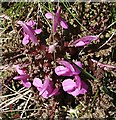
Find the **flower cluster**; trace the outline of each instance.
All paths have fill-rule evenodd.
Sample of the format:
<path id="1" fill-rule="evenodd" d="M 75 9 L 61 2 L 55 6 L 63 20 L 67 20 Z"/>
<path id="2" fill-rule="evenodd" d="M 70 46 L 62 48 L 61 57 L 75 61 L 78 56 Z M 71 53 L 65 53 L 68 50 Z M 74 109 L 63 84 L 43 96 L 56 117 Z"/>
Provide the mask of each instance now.
<path id="1" fill-rule="evenodd" d="M 55 72 L 57 75 L 58 76 L 67 76 L 70 78 L 63 80 L 62 85 L 64 91 L 71 95 L 76 96 L 80 94 L 85 94 L 87 91 L 88 87 L 81 79 L 79 75 L 81 72 L 75 65 L 68 62 L 64 60 L 60 60 L 59 62 L 60 66 L 58 66 L 55 68 Z M 33 81 L 33 86 L 35 86 L 39 92 L 39 96 L 40 94 L 42 97 L 47 99 L 48 98 L 52 96 L 57 95 L 60 93 L 59 90 L 60 88 L 55 87 L 54 81 L 49 78 L 49 76 L 47 76 L 43 79 L 45 80 L 42 80 L 38 78 L 34 78 Z M 17 21 L 17 24 L 21 25 L 23 29 L 23 33 L 24 37 L 22 43 L 24 45 L 28 44 L 29 42 L 30 41 L 36 45 L 38 44 L 38 40 L 35 34 L 40 34 L 42 31 L 42 29 L 34 29 L 34 27 L 36 24 L 37 23 L 32 20 L 25 22 L 21 21 Z M 58 25 L 60 24 L 62 28 L 67 29 L 68 29 L 68 27 L 67 23 L 63 19 L 60 14 L 61 12 L 61 5 L 56 12 L 57 13 L 53 14 L 49 12 L 45 14 L 45 17 L 48 19 L 52 19 L 53 21 L 53 33 L 56 33 Z M 16 65 L 16 71 L 18 72 L 19 76 L 14 77 L 15 80 L 20 80 L 24 87 L 29 88 L 31 87 L 31 82 L 28 81 L 29 77 L 29 74 L 28 76 L 22 68 L 21 70 L 19 65 Z M 90 43 L 91 41 L 96 40 L 99 38 L 96 36 L 87 36 L 77 40 L 70 44 L 76 47 L 84 46 Z M 53 43 L 53 45 L 50 45 L 48 48 L 48 53 L 52 53 L 55 52 L 55 47 L 56 47 L 58 43 Z M 82 68 L 82 65 L 80 61 L 76 61 L 75 64 L 81 68 Z"/>
<path id="2" fill-rule="evenodd" d="M 55 69 L 55 73 L 59 76 L 74 76 L 74 80 L 73 80 L 69 78 L 70 79 L 66 79 L 62 82 L 63 90 L 65 91 L 69 94 L 74 95 L 72 96 L 76 96 L 80 94 L 85 94 L 87 92 L 87 88 L 88 88 L 86 84 L 82 81 L 81 80 L 79 76 L 80 72 L 81 71 L 77 69 L 75 65 L 72 65 L 68 62 L 63 60 L 58 62 L 62 65 L 61 66 L 57 66 Z M 78 61 L 74 63 L 80 67 L 82 67 L 82 66 L 81 62 Z"/>
<path id="3" fill-rule="evenodd" d="M 30 88 L 31 87 L 31 83 L 26 80 L 29 78 L 29 74 L 28 76 L 23 69 L 20 69 L 19 65 L 16 65 L 16 71 L 19 72 L 17 73 L 21 75 L 19 76 L 14 77 L 14 80 L 21 80 L 21 84 L 22 83 L 24 87 Z"/>
<path id="4" fill-rule="evenodd" d="M 67 29 L 68 29 L 68 26 L 66 22 L 65 23 L 65 19 L 64 21 L 60 15 L 61 9 L 61 5 L 56 12 L 54 16 L 53 14 L 49 12 L 45 14 L 45 17 L 48 19 L 52 19 L 53 21 L 53 32 L 56 33 L 56 30 L 59 24 L 60 24 L 62 28 Z"/>
<path id="5" fill-rule="evenodd" d="M 42 29 L 37 29 L 33 30 L 32 27 L 37 23 L 32 20 L 31 20 L 27 22 L 19 21 L 18 20 L 17 24 L 21 25 L 23 29 L 24 38 L 23 39 L 22 44 L 25 45 L 29 43 L 29 40 L 31 40 L 35 45 L 38 44 L 38 41 L 35 35 L 36 34 L 34 33 L 39 34 L 42 32 Z"/>
<path id="6" fill-rule="evenodd" d="M 46 99 L 54 95 L 58 95 L 59 93 L 59 88 L 55 88 L 53 85 L 53 82 L 49 80 L 51 79 L 47 78 L 49 77 L 45 77 L 44 83 L 42 85 L 42 81 L 38 78 L 35 78 L 33 82 L 33 84 L 36 88 L 37 86 L 37 88 L 40 93 L 38 94 L 43 96 L 42 97 L 46 98 Z"/>
<path id="7" fill-rule="evenodd" d="M 49 81 L 51 80 L 47 77 L 46 76 L 44 82 L 42 85 L 42 81 L 38 78 L 34 78 L 33 83 L 34 86 L 37 87 L 37 88 L 40 93 L 38 94 L 45 98 L 47 99 L 48 98 L 54 95 L 58 95 L 59 93 L 59 88 L 55 88 L 52 81 Z M 31 83 L 29 81 L 28 83 L 29 74 L 28 76 L 22 68 L 21 70 L 19 65 L 16 65 L 16 70 L 20 76 L 17 76 L 12 79 L 17 80 L 21 80 L 21 84 L 22 83 L 24 87 L 29 88 L 31 87 Z"/>

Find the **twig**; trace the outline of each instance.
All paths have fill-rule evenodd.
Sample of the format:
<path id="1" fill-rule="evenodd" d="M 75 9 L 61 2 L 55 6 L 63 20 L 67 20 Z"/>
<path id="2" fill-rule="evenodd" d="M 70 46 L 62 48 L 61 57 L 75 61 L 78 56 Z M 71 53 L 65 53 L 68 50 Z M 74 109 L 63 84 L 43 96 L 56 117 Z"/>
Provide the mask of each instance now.
<path id="1" fill-rule="evenodd" d="M 27 91 L 25 90 L 29 90 L 24 88 L 26 87 L 24 87 L 17 91 L 15 91 L 7 86 L 8 85 L 3 84 L 4 86 L 13 92 L 15 92 L 17 94 L 21 95 L 21 93 Z M 28 100 L 28 97 L 26 95 L 24 99 L 27 98 Z M 35 100 L 31 98 L 32 101 L 36 101 Z M 23 91 L 23 89 L 24 89 L 24 90 Z M 21 90 L 22 90 L 22 91 L 21 92 Z"/>
<path id="2" fill-rule="evenodd" d="M 21 119 L 24 113 L 28 103 L 32 95 L 32 93 L 30 93 L 29 97 L 25 105 L 21 115 L 20 117 Z"/>
<path id="3" fill-rule="evenodd" d="M 7 85 L 3 84 L 3 86 L 4 86 L 13 92 L 18 94 L 21 95 L 22 92 L 24 92 L 29 89 L 25 89 L 25 87 L 21 88 L 19 91 L 15 91 L 9 87 Z M 24 90 L 23 89 L 24 89 Z M 22 91 L 21 90 L 22 90 Z M 21 91 L 21 92 L 20 91 Z"/>
<path id="4" fill-rule="evenodd" d="M 21 95 L 22 92 L 24 92 L 26 90 L 22 91 L 21 90 L 21 93 L 20 93 L 17 92 L 8 87 L 8 86 L 4 84 L 2 84 L 10 90 L 16 93 L 17 94 Z M 11 98 L 1 103 L 0 105 L 1 107 L 4 103 L 5 104 L 15 98 Z M 27 100 L 25 98 L 22 99 Z M 22 88 L 19 90 L 20 91 Z M 23 86 L 23 88 L 24 88 L 24 87 Z"/>
<path id="5" fill-rule="evenodd" d="M 116 30 L 115 30 L 110 37 L 103 45 L 98 48 L 99 49 L 103 47 L 105 45 L 112 39 L 116 32 Z"/>
<path id="6" fill-rule="evenodd" d="M 13 96 L 17 94 L 18 93 L 13 93 L 15 94 L 3 95 L 5 96 L 0 96 L 0 100 L 2 98 Z"/>
<path id="7" fill-rule="evenodd" d="M 13 90 L 7 86 L 7 85 L 3 84 L 5 87 L 12 91 L 12 92 L 15 92 L 15 94 L 22 95 L 21 93 L 25 92 L 26 90 L 28 90 L 28 89 L 24 89 L 25 87 L 21 88 L 18 92 Z M 1 103 L 0 106 L 4 105 L 5 104 L 8 103 L 10 101 L 15 98 L 14 97 L 13 98 L 11 98 Z M 25 98 L 27 98 L 28 99 L 28 97 L 25 96 L 25 98 L 22 98 L 22 99 L 27 100 Z M 24 89 L 24 90 L 23 90 Z M 22 91 L 21 90 L 22 90 Z M 31 99 L 32 100 L 32 99 Z"/>
<path id="8" fill-rule="evenodd" d="M 103 31 L 104 32 L 116 23 L 116 21 L 111 24 L 104 30 L 98 35 L 99 37 L 102 33 L 103 35 Z"/>
<path id="9" fill-rule="evenodd" d="M 18 100 L 23 98 L 23 96 L 24 96 L 30 92 L 32 91 L 30 90 L 27 91 L 21 95 L 16 96 L 18 97 L 12 98 L 14 100 L 12 100 L 8 103 L 2 107 L 0 108 L 2 109 L 8 106 Z"/>
<path id="10" fill-rule="evenodd" d="M 2 109 L 1 111 L 2 113 L 5 112 L 15 112 L 19 111 L 20 112 L 24 110 L 21 110 L 17 109 L 13 110 L 6 110 Z M 27 109 L 24 111 L 30 111 L 39 110 L 41 109 Z"/>

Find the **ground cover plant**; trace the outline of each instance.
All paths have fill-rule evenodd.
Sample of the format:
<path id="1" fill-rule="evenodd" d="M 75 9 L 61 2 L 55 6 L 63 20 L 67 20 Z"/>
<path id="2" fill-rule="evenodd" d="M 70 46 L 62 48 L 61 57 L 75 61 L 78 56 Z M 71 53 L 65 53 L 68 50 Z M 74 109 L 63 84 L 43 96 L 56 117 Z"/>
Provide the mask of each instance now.
<path id="1" fill-rule="evenodd" d="M 83 118 L 96 118 L 115 119 L 115 95 L 116 89 L 115 85 L 116 71 L 116 52 L 115 43 L 116 45 L 115 37 L 116 13 L 115 8 L 116 4 L 108 2 L 94 3 L 89 2 L 85 3 L 77 2 L 32 2 L 28 3 L 24 2 L 1 2 L 0 26 L 1 48 L 1 64 L 0 68 L 1 82 L 0 90 L 1 88 L 0 102 L 1 118 L 6 120 L 7 119 L 56 119 Z"/>

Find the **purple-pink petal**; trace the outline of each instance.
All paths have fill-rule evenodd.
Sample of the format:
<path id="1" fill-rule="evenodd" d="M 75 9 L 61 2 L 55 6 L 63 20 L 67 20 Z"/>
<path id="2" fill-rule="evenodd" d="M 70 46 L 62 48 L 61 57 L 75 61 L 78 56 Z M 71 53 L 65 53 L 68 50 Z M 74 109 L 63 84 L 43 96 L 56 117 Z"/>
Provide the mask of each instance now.
<path id="1" fill-rule="evenodd" d="M 78 41 L 75 45 L 75 47 L 85 46 L 86 45 L 85 42 L 81 41 Z"/>
<path id="2" fill-rule="evenodd" d="M 80 94 L 85 94 L 87 91 L 88 87 L 86 83 L 82 81 L 81 82 L 81 87 L 82 87 L 80 91 Z"/>
<path id="3" fill-rule="evenodd" d="M 60 94 L 59 93 L 59 88 L 55 88 L 49 96 L 50 97 L 56 95 Z"/>
<path id="4" fill-rule="evenodd" d="M 65 21 L 62 19 L 61 18 L 60 24 L 62 28 L 67 29 L 68 29 L 68 25 L 67 25 L 66 21 Z"/>
<path id="5" fill-rule="evenodd" d="M 80 67 L 81 69 L 82 67 L 82 63 L 79 61 L 75 61 L 74 63 Z"/>
<path id="6" fill-rule="evenodd" d="M 26 80 L 22 80 L 21 83 L 22 83 L 24 87 L 29 88 L 31 87 L 31 83 Z"/>
<path id="7" fill-rule="evenodd" d="M 39 43 L 38 42 L 38 41 L 34 34 L 34 30 L 30 27 L 25 26 L 25 30 L 26 34 L 28 34 L 31 41 L 35 44 Z"/>
<path id="8" fill-rule="evenodd" d="M 78 89 L 81 89 L 82 86 L 81 83 L 82 82 L 80 77 L 77 75 L 76 74 L 75 79 L 76 87 L 77 85 Z"/>
<path id="9" fill-rule="evenodd" d="M 42 97 L 46 98 L 46 99 L 55 95 L 58 95 L 59 93 L 59 88 L 55 88 L 54 90 L 53 86 L 49 85 L 49 86 L 42 94 L 41 93 Z"/>
<path id="10" fill-rule="evenodd" d="M 50 79 L 47 77 L 46 77 L 44 82 L 43 85 L 44 90 L 45 89 L 50 85 L 51 85 Z"/>
<path id="11" fill-rule="evenodd" d="M 23 39 L 22 44 L 25 45 L 29 43 L 29 35 L 27 35 L 25 34 Z"/>
<path id="12" fill-rule="evenodd" d="M 78 39 L 72 43 L 70 43 L 76 47 L 88 45 L 91 41 L 95 40 L 99 40 L 98 37 L 99 36 L 95 36 L 89 35 L 91 36 L 86 36 L 79 39 Z"/>
<path id="13" fill-rule="evenodd" d="M 32 26 L 36 25 L 36 21 L 35 23 L 33 20 L 29 20 L 31 21 L 26 22 L 27 25 L 31 27 L 34 27 Z"/>
<path id="14" fill-rule="evenodd" d="M 71 79 L 66 79 L 62 82 L 63 90 L 67 92 L 72 91 L 74 91 L 76 86 L 76 83 Z"/>
<path id="15" fill-rule="evenodd" d="M 18 80 L 24 80 L 28 78 L 29 76 L 25 74 L 26 75 L 22 75 L 14 77 L 13 79 Z"/>
<path id="16" fill-rule="evenodd" d="M 21 70 L 19 66 L 20 65 L 16 65 L 16 71 L 21 75 L 25 75 L 25 74 L 24 70 Z"/>
<path id="17" fill-rule="evenodd" d="M 98 38 L 98 36 L 87 36 L 80 39 L 85 42 L 90 41 L 91 43 L 91 41 L 99 39 Z"/>
<path id="18" fill-rule="evenodd" d="M 49 78 L 45 78 L 45 80 L 43 84 L 42 91 L 40 91 L 39 95 L 43 94 L 48 87 L 50 83 L 50 82 Z"/>
<path id="19" fill-rule="evenodd" d="M 59 76 L 65 76 L 69 75 L 70 77 L 70 70 L 67 68 L 63 66 L 57 66 L 55 69 L 55 73 Z M 71 75 L 72 75 L 72 74 L 71 73 Z"/>
<path id="20" fill-rule="evenodd" d="M 53 17 L 52 13 L 49 12 L 45 14 L 45 17 L 48 19 L 52 19 Z"/>
<path id="21" fill-rule="evenodd" d="M 43 98 L 48 99 L 49 98 L 49 94 L 48 91 L 44 91 L 41 95 L 39 92 L 39 96 L 40 94 Z"/>
<path id="22" fill-rule="evenodd" d="M 43 86 L 42 81 L 38 78 L 34 78 L 33 83 L 34 86 L 40 88 L 44 87 Z"/>
<path id="23" fill-rule="evenodd" d="M 55 44 L 49 45 L 48 52 L 48 53 L 52 53 L 56 51 L 55 50 L 57 43 L 53 43 Z"/>
<path id="24" fill-rule="evenodd" d="M 60 64 L 66 67 L 71 71 L 74 71 L 74 69 L 72 65 L 68 62 L 63 60 L 62 60 L 58 62 L 60 63 L 58 64 Z"/>
<path id="25" fill-rule="evenodd" d="M 70 94 L 74 96 L 76 96 L 80 94 L 80 90 L 77 88 L 73 91 L 69 91 L 68 94 Z"/>
<path id="26" fill-rule="evenodd" d="M 76 97 L 77 96 L 80 94 L 82 94 L 81 90 L 82 91 L 82 89 L 80 90 L 79 88 L 76 88 L 75 91 L 70 92 L 68 93 Z M 85 93 L 84 92 L 84 94 L 85 94 Z"/>
<path id="27" fill-rule="evenodd" d="M 37 34 L 40 34 L 42 31 L 42 29 L 37 29 L 33 31 Z"/>

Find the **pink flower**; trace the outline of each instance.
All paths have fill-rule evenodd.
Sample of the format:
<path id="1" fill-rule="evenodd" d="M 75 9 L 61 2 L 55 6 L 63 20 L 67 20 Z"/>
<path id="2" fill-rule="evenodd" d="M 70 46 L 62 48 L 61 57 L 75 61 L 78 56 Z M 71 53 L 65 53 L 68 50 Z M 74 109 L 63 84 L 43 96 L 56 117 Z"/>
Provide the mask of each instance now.
<path id="1" fill-rule="evenodd" d="M 61 6 L 60 6 L 53 17 L 52 13 L 49 12 L 45 14 L 45 17 L 48 19 L 52 19 L 53 21 L 53 32 L 56 33 L 57 26 L 60 24 L 62 28 L 67 29 L 68 29 L 68 25 L 67 24 L 62 18 L 60 15 L 61 10 Z"/>
<path id="2" fill-rule="evenodd" d="M 71 79 L 66 79 L 62 82 L 63 90 L 69 94 L 74 95 L 72 96 L 76 96 L 80 94 L 85 94 L 87 92 L 88 86 L 82 81 L 81 80 L 79 76 L 75 76 L 75 81 Z"/>
<path id="3" fill-rule="evenodd" d="M 84 46 L 90 44 L 91 41 L 95 40 L 99 40 L 98 37 L 99 36 L 85 36 L 87 37 L 83 37 L 79 39 L 78 39 L 75 41 L 70 43 L 70 45 L 72 45 L 76 47 Z"/>
<path id="4" fill-rule="evenodd" d="M 80 71 L 75 65 L 71 65 L 69 62 L 62 60 L 58 62 L 60 63 L 58 64 L 61 64 L 61 66 L 57 66 L 55 69 L 55 73 L 59 76 L 70 76 L 77 75 L 81 72 Z M 80 61 L 77 61 L 74 63 L 80 67 L 82 67 L 82 65 Z"/>
<path id="5" fill-rule="evenodd" d="M 51 82 L 50 79 L 47 77 L 46 77 L 44 82 L 42 85 L 42 81 L 38 78 L 35 78 L 33 82 L 33 84 L 36 88 L 37 86 L 37 88 L 40 93 L 38 94 L 43 96 L 42 97 L 47 99 L 48 98 L 55 95 L 58 95 L 59 94 L 58 90 L 59 92 L 59 88 L 54 88 L 52 80 Z"/>
<path id="6" fill-rule="evenodd" d="M 32 28 L 36 23 L 33 21 L 31 20 L 27 22 L 26 23 L 22 21 L 18 21 L 17 23 L 21 25 L 23 29 L 24 33 L 24 37 L 22 43 L 24 45 L 28 44 L 29 43 L 29 39 L 30 40 L 35 44 L 39 43 L 38 42 L 37 38 L 35 37 L 35 33 L 38 34 L 40 34 L 42 31 L 42 29 L 38 29 L 34 30 Z"/>
<path id="7" fill-rule="evenodd" d="M 20 75 L 21 76 L 17 76 L 12 79 L 19 80 L 21 80 L 21 84 L 22 83 L 24 87 L 30 88 L 31 87 L 31 83 L 26 80 L 29 78 L 29 74 L 28 76 L 24 71 L 25 70 L 20 69 L 19 65 L 16 65 L 16 70 Z"/>

